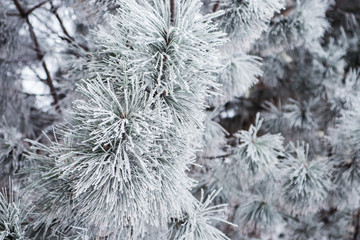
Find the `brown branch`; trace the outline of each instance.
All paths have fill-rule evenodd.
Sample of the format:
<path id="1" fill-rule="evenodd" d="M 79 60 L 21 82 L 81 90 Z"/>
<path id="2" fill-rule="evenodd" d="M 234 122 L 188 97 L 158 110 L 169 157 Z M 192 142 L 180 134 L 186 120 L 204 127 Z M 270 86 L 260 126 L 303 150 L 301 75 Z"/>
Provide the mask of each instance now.
<path id="1" fill-rule="evenodd" d="M 175 0 L 170 0 L 170 12 L 171 16 L 170 14 L 171 21 L 173 24 L 175 17 Z"/>
<path id="2" fill-rule="evenodd" d="M 218 0 L 214 5 L 212 9 L 213 12 L 216 12 L 219 6 L 220 2 L 220 0 Z"/>
<path id="3" fill-rule="evenodd" d="M 282 15 L 283 17 L 287 17 L 291 15 L 295 12 L 296 8 L 296 4 L 293 4 L 286 7 L 286 8 L 280 11 L 280 13 L 275 13 L 273 18 L 275 18 Z"/>
<path id="4" fill-rule="evenodd" d="M 47 78 L 46 77 L 46 82 L 50 89 L 50 94 L 52 95 L 53 99 L 53 104 L 55 105 L 55 109 L 61 114 L 61 110 L 59 104 L 58 99 L 55 88 L 53 84 L 51 76 L 47 66 L 45 60 L 43 59 L 44 55 L 41 50 L 38 40 L 33 27 L 29 20 L 27 13 L 29 11 L 25 11 L 25 10 L 21 5 L 18 0 L 13 0 L 13 1 L 21 16 L 22 17 L 24 18 L 26 23 L 27 23 L 30 35 L 31 38 L 34 44 L 38 60 L 40 60 L 43 68 L 46 74 Z"/>

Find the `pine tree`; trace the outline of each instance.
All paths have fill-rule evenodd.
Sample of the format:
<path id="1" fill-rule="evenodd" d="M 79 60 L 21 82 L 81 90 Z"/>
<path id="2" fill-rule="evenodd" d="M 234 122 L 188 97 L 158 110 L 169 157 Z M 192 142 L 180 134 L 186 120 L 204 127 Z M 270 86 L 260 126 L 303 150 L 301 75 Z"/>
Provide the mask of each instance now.
<path id="1" fill-rule="evenodd" d="M 359 172 L 360 127 L 359 116 L 359 13 L 360 6 L 357 1 L 309 0 L 178 0 L 108 0 L 104 1 L 54 0 L 4 0 L 0 5 L 0 186 L 5 188 L 0 195 L 0 239 L 200 239 L 356 239 L 360 237 Z"/>

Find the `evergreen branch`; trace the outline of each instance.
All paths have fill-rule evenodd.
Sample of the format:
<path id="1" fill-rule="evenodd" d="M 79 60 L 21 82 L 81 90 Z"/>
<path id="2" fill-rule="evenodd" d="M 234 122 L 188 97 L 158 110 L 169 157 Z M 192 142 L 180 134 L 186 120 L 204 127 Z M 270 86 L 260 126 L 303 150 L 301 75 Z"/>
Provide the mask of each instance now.
<path id="1" fill-rule="evenodd" d="M 221 190 L 211 192 L 205 199 L 203 190 L 201 190 L 201 200 L 196 202 L 195 209 L 182 218 L 179 222 L 177 219 L 171 223 L 170 235 L 174 235 L 172 239 L 187 240 L 206 240 L 211 239 L 226 240 L 230 240 L 226 235 L 211 225 L 215 221 L 224 223 L 233 227 L 237 227 L 237 225 L 225 220 L 221 218 L 221 214 L 225 212 L 227 208 L 227 204 L 213 205 L 212 203 Z"/>
<path id="2" fill-rule="evenodd" d="M 26 226 L 24 227 L 26 220 L 26 216 L 22 207 L 23 207 L 20 201 L 13 191 L 11 182 L 10 188 L 7 192 L 5 188 L 3 191 L 0 191 L 0 239 L 22 239 L 26 240 L 28 239 L 25 235 L 25 230 Z"/>

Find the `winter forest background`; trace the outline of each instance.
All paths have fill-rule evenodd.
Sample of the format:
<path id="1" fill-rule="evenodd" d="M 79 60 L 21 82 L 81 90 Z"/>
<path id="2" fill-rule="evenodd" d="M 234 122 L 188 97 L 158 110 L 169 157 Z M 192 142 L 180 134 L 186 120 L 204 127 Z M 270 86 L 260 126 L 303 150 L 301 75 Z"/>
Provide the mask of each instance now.
<path id="1" fill-rule="evenodd" d="M 360 239 L 360 0 L 63 0 L 0 0 L 0 189 L 0 240 L 27 239 L 169 239 L 193 240 L 230 239 Z"/>

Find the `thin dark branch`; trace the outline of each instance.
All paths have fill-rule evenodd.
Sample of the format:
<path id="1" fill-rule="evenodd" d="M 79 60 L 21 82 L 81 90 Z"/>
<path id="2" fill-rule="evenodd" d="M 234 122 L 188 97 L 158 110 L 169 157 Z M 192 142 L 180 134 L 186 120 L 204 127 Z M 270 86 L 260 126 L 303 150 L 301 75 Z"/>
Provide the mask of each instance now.
<path id="1" fill-rule="evenodd" d="M 51 27 L 49 25 L 47 19 L 45 20 L 40 17 L 36 14 L 32 14 L 32 17 L 37 19 L 43 26 L 53 34 L 56 35 L 58 35 L 57 31 L 56 31 Z M 43 33 L 47 33 L 45 29 L 41 29 L 41 30 Z"/>
<path id="2" fill-rule="evenodd" d="M 21 16 L 25 18 L 26 16 L 26 12 L 21 5 L 18 0 L 13 0 L 13 1 Z"/>
<path id="3" fill-rule="evenodd" d="M 32 16 L 36 18 L 37 20 L 43 24 L 43 26 L 47 28 L 50 32 L 58 37 L 62 40 L 67 42 L 67 43 L 72 45 L 76 47 L 81 47 L 85 50 L 87 51 L 89 50 L 87 46 L 84 46 L 80 44 L 78 44 L 73 41 L 67 37 L 66 36 L 62 36 L 57 32 L 53 30 L 50 26 L 39 17 L 37 15 L 33 14 Z M 78 57 L 80 56 L 80 54 L 76 53 L 70 53 Z"/>
<path id="4" fill-rule="evenodd" d="M 43 97 L 47 96 L 51 96 L 51 94 L 45 94 L 47 93 L 42 94 L 30 93 L 20 91 L 16 91 L 19 93 L 27 96 L 36 96 L 34 97 L 39 96 L 40 97 L 41 96 L 45 96 Z"/>
<path id="5" fill-rule="evenodd" d="M 214 156 L 202 156 L 202 158 L 208 159 L 212 159 L 225 158 L 230 156 L 234 154 L 231 153 L 228 153 L 226 154 Z"/>
<path id="6" fill-rule="evenodd" d="M 46 77 L 46 82 L 50 89 L 50 92 L 53 98 L 53 104 L 55 105 L 55 109 L 61 114 L 61 110 L 59 104 L 58 99 L 55 88 L 53 84 L 51 76 L 45 61 L 43 58 L 44 54 L 42 52 L 36 35 L 34 31 L 34 29 L 28 17 L 27 12 L 21 5 L 18 0 L 13 0 L 14 3 L 20 14 L 25 20 L 28 26 L 30 36 L 34 44 L 36 53 L 37 53 L 38 60 L 40 60 L 43 68 L 46 74 L 47 78 Z"/>
<path id="7" fill-rule="evenodd" d="M 17 12 L 8 12 L 7 11 L 6 16 L 15 16 L 19 17 L 19 13 Z"/>
<path id="8" fill-rule="evenodd" d="M 61 36 L 58 32 L 54 31 L 50 26 L 39 17 L 35 14 L 31 15 L 36 18 L 38 21 L 42 23 L 44 27 L 50 31 L 50 32 L 58 37 L 62 40 L 67 42 L 67 43 L 72 45 L 76 47 L 81 47 L 85 50 L 88 51 L 89 49 L 88 47 L 81 44 L 78 44 L 73 41 L 65 36 Z M 69 54 L 69 53 L 77 57 L 78 57 L 82 56 L 80 54 L 76 52 L 70 52 L 72 51 L 68 52 L 65 54 Z"/>
<path id="9" fill-rule="evenodd" d="M 171 15 L 170 16 L 172 24 L 174 22 L 175 14 L 175 0 L 170 0 L 170 13 Z"/>
<path id="10" fill-rule="evenodd" d="M 78 44 L 75 42 L 75 38 L 71 36 L 64 25 L 62 20 L 57 12 L 57 10 L 58 8 L 53 5 L 52 1 L 50 1 L 51 7 L 51 11 L 55 16 L 56 17 L 63 32 L 67 38 L 62 39 L 68 41 L 68 43 L 71 43 L 82 48 L 86 51 L 89 51 L 89 48 L 86 46 L 82 44 Z"/>
<path id="11" fill-rule="evenodd" d="M 282 214 L 283 218 L 288 219 L 288 218 L 293 220 L 297 222 L 300 222 L 300 220 L 295 216 L 290 215 L 284 212 L 281 212 L 281 216 Z"/>
<path id="12" fill-rule="evenodd" d="M 72 44 L 72 40 L 67 37 L 61 36 L 62 35 L 57 35 L 60 39 L 66 41 L 67 43 Z"/>
<path id="13" fill-rule="evenodd" d="M 28 15 L 35 10 L 43 5 L 49 1 L 47 0 L 44 1 L 39 3 L 28 10 L 26 11 L 26 15 Z"/>
<path id="14" fill-rule="evenodd" d="M 56 17 L 63 32 L 67 37 L 73 41 L 74 41 L 74 38 L 71 36 L 70 35 L 64 25 L 62 20 L 57 12 L 57 10 L 58 8 L 53 5 L 52 1 L 50 2 L 51 6 L 51 11 L 55 16 Z"/>
<path id="15" fill-rule="evenodd" d="M 46 79 L 41 78 L 40 75 L 39 75 L 34 67 L 30 66 L 30 68 L 35 75 L 38 79 L 40 81 L 45 84 L 47 84 Z"/>
<path id="16" fill-rule="evenodd" d="M 291 15 L 295 12 L 296 8 L 296 4 L 293 4 L 288 6 L 284 9 L 280 11 L 282 12 L 278 13 L 275 13 L 273 18 L 275 18 L 282 15 L 284 17 L 290 16 Z"/>

